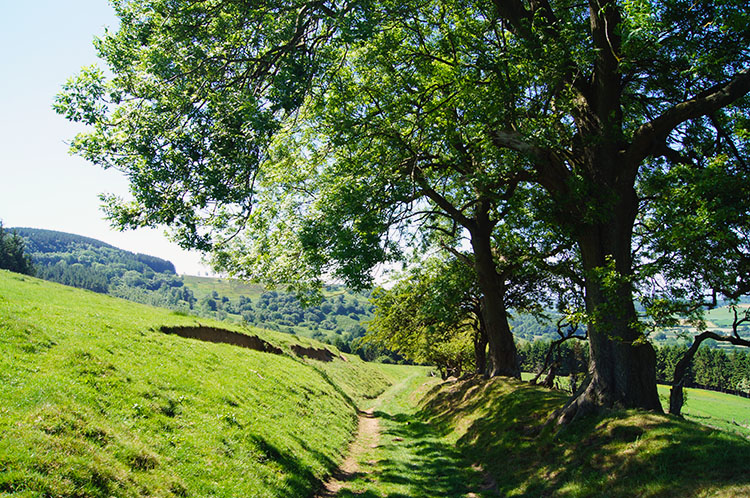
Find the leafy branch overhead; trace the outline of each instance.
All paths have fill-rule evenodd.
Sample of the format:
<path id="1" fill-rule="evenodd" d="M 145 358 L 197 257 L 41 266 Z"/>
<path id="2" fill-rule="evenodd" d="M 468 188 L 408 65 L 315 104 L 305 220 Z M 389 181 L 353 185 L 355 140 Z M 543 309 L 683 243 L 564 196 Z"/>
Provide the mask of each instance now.
<path id="1" fill-rule="evenodd" d="M 104 198 L 108 217 L 119 227 L 169 225 L 180 244 L 210 252 L 217 267 L 240 277 L 316 286 L 325 278 L 338 278 L 355 286 L 368 286 L 374 266 L 442 247 L 458 251 L 470 247 L 487 330 L 490 375 L 518 375 L 516 351 L 508 320 L 516 285 L 530 289 L 529 300 L 581 302 L 570 296 L 584 289 L 586 328 L 591 346 L 591 379 L 560 415 L 561 423 L 605 405 L 660 410 L 655 381 L 654 353 L 634 301 L 679 301 L 653 311 L 696 309 L 713 290 L 730 299 L 742 291 L 713 270 L 726 265 L 729 275 L 742 275 L 746 257 L 736 255 L 749 196 L 709 192 L 720 183 L 742 193 L 747 167 L 750 17 L 743 1 L 634 0 L 544 1 L 410 2 L 362 1 L 276 2 L 130 0 L 115 3 L 122 25 L 96 42 L 108 70 L 86 69 L 67 83 L 55 104 L 58 112 L 91 126 L 73 142 L 73 150 L 97 164 L 122 170 L 130 179 L 132 199 Z M 697 246 L 676 243 L 682 231 L 695 241 L 704 235 L 717 264 L 695 274 L 690 265 Z M 692 198 L 700 199 L 700 217 L 692 233 L 689 224 Z M 699 226 L 724 219 L 726 230 L 706 231 Z M 692 177 L 702 186 L 690 195 Z"/>

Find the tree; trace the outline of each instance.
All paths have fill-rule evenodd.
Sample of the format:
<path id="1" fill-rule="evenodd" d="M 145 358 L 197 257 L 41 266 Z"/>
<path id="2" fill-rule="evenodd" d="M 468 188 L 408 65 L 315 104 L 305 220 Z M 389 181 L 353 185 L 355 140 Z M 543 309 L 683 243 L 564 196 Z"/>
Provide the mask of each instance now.
<path id="1" fill-rule="evenodd" d="M 34 267 L 31 258 L 25 252 L 25 244 L 23 238 L 14 231 L 11 235 L 4 228 L 0 220 L 0 269 L 4 269 L 19 273 L 34 275 Z"/>
<path id="2" fill-rule="evenodd" d="M 402 276 L 391 289 L 378 288 L 373 294 L 372 301 L 376 309 L 364 341 L 398 353 L 409 360 L 421 363 L 432 363 L 438 366 L 444 378 L 450 375 L 460 376 L 462 372 L 473 364 L 483 373 L 486 355 L 486 341 L 476 277 L 471 267 L 453 257 L 447 258 L 431 257 Z"/>
<path id="3" fill-rule="evenodd" d="M 748 66 L 748 14 L 742 1 L 591 2 L 502 0 L 471 2 L 334 2 L 264 3 L 249 7 L 242 2 L 192 3 L 141 0 L 117 4 L 123 27 L 99 41 L 99 51 L 116 77 L 108 84 L 97 70 L 84 70 L 58 98 L 57 108 L 72 119 L 91 124 L 94 131 L 76 138 L 74 149 L 96 163 L 121 168 L 130 176 L 134 197 L 132 204 L 109 198 L 109 217 L 121 227 L 169 223 L 183 245 L 215 250 L 217 264 L 290 281 L 291 275 L 312 278 L 323 269 L 360 279 L 373 264 L 397 255 L 388 227 L 425 197 L 445 214 L 464 207 L 481 229 L 467 228 L 479 248 L 476 265 L 486 267 L 502 258 L 486 256 L 487 231 L 504 218 L 507 201 L 517 213 L 529 192 L 546 196 L 548 211 L 532 210 L 534 220 L 549 222 L 577 244 L 584 276 L 592 377 L 586 387 L 560 414 L 563 422 L 604 405 L 661 410 L 655 386 L 655 356 L 632 301 L 642 275 L 634 268 L 633 233 L 641 205 L 637 187 L 648 164 L 671 168 L 675 157 L 697 153 L 691 132 L 706 125 L 718 134 L 722 128 L 708 120 L 723 109 L 745 114 L 750 81 Z M 372 183 L 345 185 L 326 201 L 364 206 L 356 219 L 344 208 L 338 217 L 291 216 L 318 208 L 301 193 L 322 188 L 305 180 L 319 175 L 334 184 L 363 177 Z M 260 194 L 273 194 L 276 189 L 284 200 L 252 209 Z M 339 244 L 321 246 L 320 230 L 333 228 Z M 489 297 L 501 281 L 490 272 L 478 271 L 479 282 L 487 277 Z M 374 168 L 382 174 L 335 176 L 342 171 L 356 173 Z M 236 237 L 246 227 L 266 237 Z M 271 247 L 285 249 L 268 259 Z"/>
<path id="4" fill-rule="evenodd" d="M 747 240 L 750 233 L 750 171 L 748 167 L 747 146 L 750 128 L 747 115 L 732 108 L 724 112 L 716 112 L 707 117 L 702 127 L 691 130 L 694 154 L 674 156 L 669 168 L 657 163 L 651 168 L 641 186 L 644 196 L 654 199 L 643 214 L 638 235 L 648 249 L 646 267 L 657 274 L 658 286 L 654 284 L 649 301 L 662 319 L 689 318 L 698 330 L 690 346 L 675 365 L 670 396 L 670 413 L 680 415 L 684 397 L 683 391 L 690 366 L 704 341 L 718 341 L 746 347 L 750 346 L 750 338 L 742 336 L 741 326 L 750 320 L 747 310 L 740 312 L 736 306 L 740 297 L 750 292 L 750 245 Z M 729 300 L 734 314 L 730 334 L 707 330 L 703 312 L 718 305 L 718 299 Z M 698 383 L 707 384 L 706 378 L 722 379 L 727 373 L 719 368 L 700 368 L 696 372 Z"/>
<path id="5" fill-rule="evenodd" d="M 563 422 L 604 404 L 661 410 L 655 386 L 653 348 L 645 341 L 633 303 L 633 289 L 638 276 L 633 270 L 632 235 L 640 204 L 635 186 L 644 163 L 671 156 L 676 148 L 687 154 L 692 144 L 681 134 L 705 116 L 739 101 L 750 88 L 750 74 L 746 69 L 747 53 L 733 44 L 747 39 L 747 28 L 738 21 L 729 4 L 704 2 L 699 9 L 689 10 L 681 2 L 647 3 L 590 2 L 583 11 L 574 7 L 566 11 L 559 3 L 496 2 L 498 13 L 522 49 L 509 52 L 511 62 L 523 67 L 522 76 L 533 84 L 513 86 L 527 90 L 516 94 L 514 109 L 530 110 L 533 119 L 503 119 L 492 132 L 498 145 L 527 155 L 536 181 L 557 201 L 559 222 L 569 228 L 580 250 L 585 275 L 592 376 L 587 388 L 560 413 Z M 658 67 L 671 67 L 672 74 L 666 75 Z M 538 125 L 541 118 L 549 124 L 545 130 Z"/>

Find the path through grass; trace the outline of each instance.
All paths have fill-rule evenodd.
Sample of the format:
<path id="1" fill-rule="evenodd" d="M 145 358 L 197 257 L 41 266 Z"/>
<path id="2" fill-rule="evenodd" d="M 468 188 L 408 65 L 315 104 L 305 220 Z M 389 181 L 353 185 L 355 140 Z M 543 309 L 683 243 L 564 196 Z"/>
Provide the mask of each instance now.
<path id="1" fill-rule="evenodd" d="M 417 417 L 417 405 L 424 393 L 441 381 L 433 377 L 428 377 L 425 369 L 412 369 L 404 372 L 406 376 L 377 399 L 369 409 L 378 421 L 380 432 L 376 442 L 364 447 L 358 458 L 358 470 L 342 481 L 336 496 L 341 498 L 352 497 L 372 498 L 377 497 L 398 498 L 415 497 L 482 497 L 483 476 L 480 471 L 472 466 L 453 446 L 440 439 L 431 426 Z"/>

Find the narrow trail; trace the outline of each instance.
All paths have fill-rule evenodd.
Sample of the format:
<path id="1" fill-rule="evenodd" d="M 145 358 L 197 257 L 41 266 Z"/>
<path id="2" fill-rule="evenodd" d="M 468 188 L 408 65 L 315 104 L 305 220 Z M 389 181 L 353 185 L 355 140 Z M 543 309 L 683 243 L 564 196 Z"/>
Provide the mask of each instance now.
<path id="1" fill-rule="evenodd" d="M 403 389 L 411 378 L 407 377 L 387 389 L 376 398 L 372 407 L 358 413 L 358 427 L 356 435 L 349 447 L 347 456 L 339 467 L 325 483 L 321 492 L 317 494 L 315 498 L 328 498 L 337 496 L 346 483 L 352 481 L 360 474 L 361 470 L 359 463 L 360 458 L 369 450 L 378 447 L 380 436 L 380 424 L 375 412 L 383 403 L 386 398 L 391 397 L 394 391 Z"/>
<path id="2" fill-rule="evenodd" d="M 378 397 L 371 408 L 359 413 L 359 423 L 357 435 L 349 448 L 348 456 L 333 475 L 324 485 L 315 498 L 351 498 L 359 496 L 369 498 L 392 496 L 422 498 L 453 497 L 476 498 L 488 496 L 497 496 L 494 482 L 488 482 L 482 469 L 468 463 L 455 449 L 453 445 L 441 440 L 435 429 L 417 417 L 418 402 L 427 390 L 437 382 L 423 374 L 416 373 L 402 378 Z"/>
<path id="3" fill-rule="evenodd" d="M 358 425 L 357 434 L 348 451 L 348 455 L 339 467 L 324 485 L 322 490 L 315 498 L 335 497 L 344 486 L 345 482 L 350 481 L 356 477 L 360 471 L 359 459 L 365 452 L 369 448 L 377 447 L 380 434 L 380 428 L 378 419 L 374 414 L 374 409 L 369 409 L 358 413 Z"/>

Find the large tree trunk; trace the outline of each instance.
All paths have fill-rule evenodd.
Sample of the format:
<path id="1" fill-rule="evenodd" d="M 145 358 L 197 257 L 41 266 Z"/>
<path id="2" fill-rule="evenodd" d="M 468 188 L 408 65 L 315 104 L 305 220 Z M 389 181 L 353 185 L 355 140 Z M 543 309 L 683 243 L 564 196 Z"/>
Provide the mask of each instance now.
<path id="1" fill-rule="evenodd" d="M 489 377 L 502 376 L 520 378 L 520 368 L 513 336 L 511 332 L 504 300 L 506 291 L 505 284 L 498 275 L 492 254 L 490 233 L 491 227 L 486 219 L 484 224 L 481 219 L 472 231 L 471 238 L 475 259 L 475 267 L 478 279 L 479 287 L 483 295 L 484 303 L 482 311 L 489 349 L 488 373 Z"/>
<path id="2" fill-rule="evenodd" d="M 586 280 L 586 306 L 589 317 L 588 332 L 590 351 L 590 379 L 588 385 L 566 405 L 558 419 L 558 423 L 566 423 L 573 419 L 604 407 L 637 408 L 662 412 L 656 388 L 656 353 L 638 326 L 638 319 L 633 302 L 632 286 L 628 279 L 632 273 L 631 248 L 632 231 L 637 205 L 635 194 L 631 189 L 624 189 L 628 194 L 613 199 L 610 214 L 603 220 L 580 227 L 577 234 Z"/>

